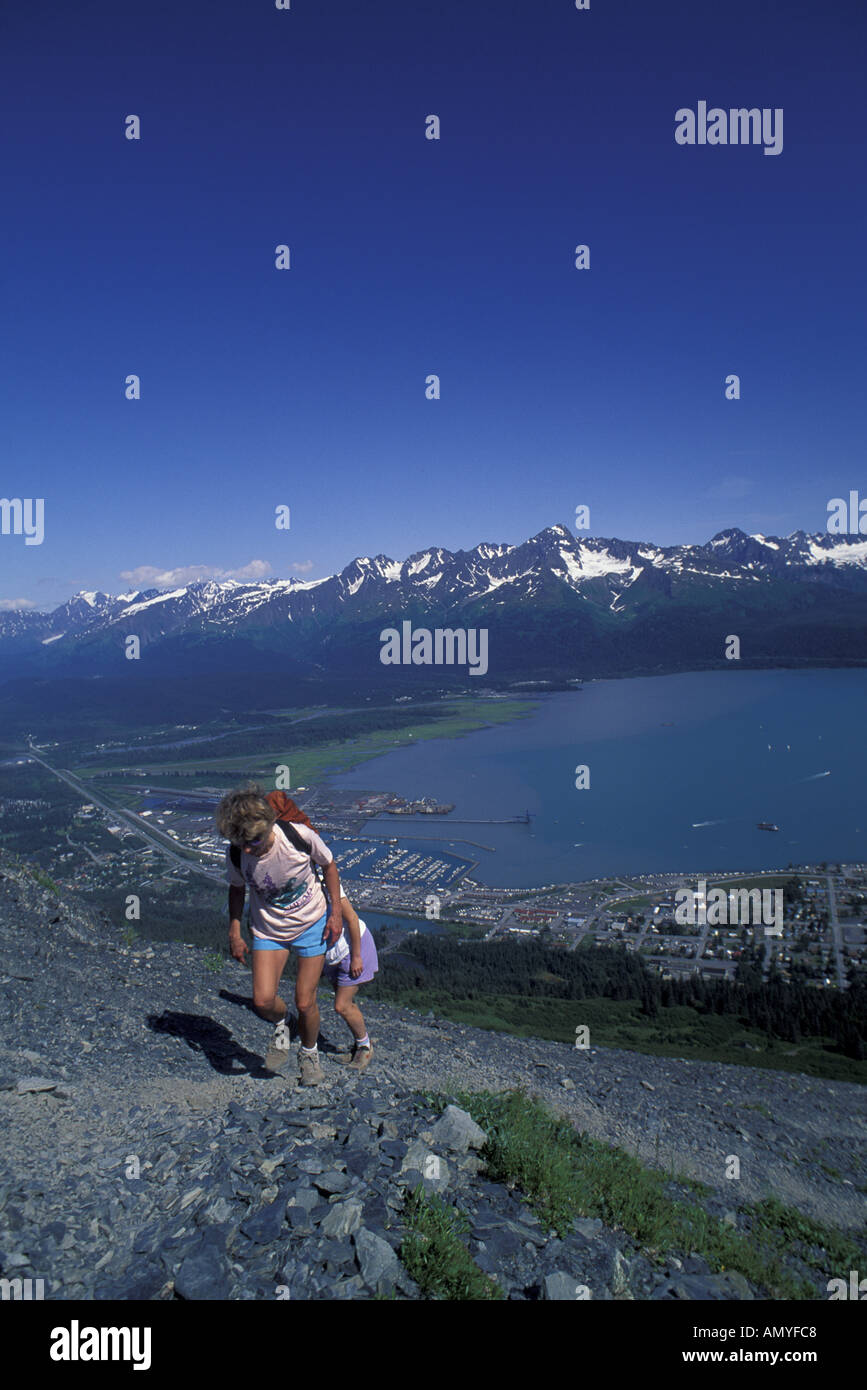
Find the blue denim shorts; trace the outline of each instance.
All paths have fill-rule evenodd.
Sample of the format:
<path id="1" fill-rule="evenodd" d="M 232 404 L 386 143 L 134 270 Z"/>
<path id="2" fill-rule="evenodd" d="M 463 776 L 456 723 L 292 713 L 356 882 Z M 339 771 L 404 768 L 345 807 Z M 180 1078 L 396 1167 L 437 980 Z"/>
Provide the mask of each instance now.
<path id="1" fill-rule="evenodd" d="M 291 942 L 280 941 L 276 939 L 253 936 L 253 949 L 268 950 L 293 950 L 299 957 L 313 957 L 325 954 L 329 946 L 323 938 L 327 916 L 325 912 L 318 921 L 306 929 L 304 933 Z"/>

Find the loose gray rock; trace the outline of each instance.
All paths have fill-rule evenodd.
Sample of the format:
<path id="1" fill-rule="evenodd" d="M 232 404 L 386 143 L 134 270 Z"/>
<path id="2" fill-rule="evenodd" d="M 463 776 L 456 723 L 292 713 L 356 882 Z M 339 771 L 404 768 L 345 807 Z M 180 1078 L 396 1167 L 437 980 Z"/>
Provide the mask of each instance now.
<path id="1" fill-rule="evenodd" d="M 287 1214 L 287 1200 L 285 1195 L 278 1198 L 246 1219 L 241 1225 L 240 1229 L 248 1238 L 259 1244 L 271 1244 L 276 1241 L 280 1234 Z"/>
<path id="2" fill-rule="evenodd" d="M 210 1222 L 216 1224 L 221 1224 L 229 1220 L 234 1212 L 234 1208 L 224 1197 L 220 1196 L 199 1212 L 198 1217 L 199 1222 Z"/>
<path id="3" fill-rule="evenodd" d="M 312 1213 L 303 1206 L 287 1206 L 286 1217 L 291 1229 L 298 1234 L 308 1234 L 312 1232 L 314 1223 L 312 1217 Z"/>
<path id="4" fill-rule="evenodd" d="M 579 1284 L 576 1279 L 564 1271 L 558 1270 L 545 1276 L 543 1284 L 543 1295 L 545 1300 L 552 1301 L 576 1301 L 579 1290 Z"/>
<path id="5" fill-rule="evenodd" d="M 319 1191 L 328 1195 L 343 1193 L 351 1186 L 351 1180 L 346 1173 L 333 1170 L 314 1177 L 314 1185 Z"/>
<path id="6" fill-rule="evenodd" d="M 682 1275 L 672 1282 L 666 1296 L 672 1298 L 694 1301 L 723 1301 L 748 1300 L 754 1298 L 748 1282 L 736 1272 L 730 1271 L 720 1275 Z"/>
<path id="7" fill-rule="evenodd" d="M 360 1228 L 363 1209 L 361 1203 L 350 1199 L 334 1205 L 320 1225 L 320 1234 L 330 1238 L 344 1238 L 354 1233 Z"/>
<path id="8" fill-rule="evenodd" d="M 577 1218 L 573 1223 L 573 1229 L 590 1240 L 602 1230 L 603 1224 L 599 1218 Z"/>
<path id="9" fill-rule="evenodd" d="M 223 1262 L 215 1259 L 213 1251 L 205 1248 L 193 1252 L 185 1258 L 174 1279 L 175 1293 L 184 1300 L 223 1300 L 229 1297 L 230 1284 L 227 1271 Z"/>
<path id="10" fill-rule="evenodd" d="M 487 1137 L 484 1132 L 466 1112 L 451 1104 L 445 1108 L 442 1116 L 432 1130 L 432 1142 L 437 1147 L 443 1147 L 455 1153 L 466 1153 L 470 1148 L 479 1149 L 485 1144 Z"/>
<path id="11" fill-rule="evenodd" d="M 431 1159 L 437 1158 L 422 1140 L 416 1140 L 408 1148 L 399 1169 L 401 1173 L 411 1169 L 423 1173 L 425 1169 L 425 1164 Z"/>
<path id="12" fill-rule="evenodd" d="M 311 1211 L 321 1203 L 322 1199 L 317 1191 L 311 1186 L 296 1186 L 289 1199 L 289 1206 L 299 1206 Z"/>
<path id="13" fill-rule="evenodd" d="M 360 1272 L 365 1284 L 379 1292 L 390 1292 L 397 1281 L 400 1271 L 398 1259 L 392 1247 L 382 1238 L 363 1227 L 353 1236 Z"/>
<path id="14" fill-rule="evenodd" d="M 615 1296 L 630 1295 L 630 1268 L 629 1264 L 620 1251 L 615 1248 L 612 1254 L 612 1264 L 610 1278 L 610 1287 Z"/>

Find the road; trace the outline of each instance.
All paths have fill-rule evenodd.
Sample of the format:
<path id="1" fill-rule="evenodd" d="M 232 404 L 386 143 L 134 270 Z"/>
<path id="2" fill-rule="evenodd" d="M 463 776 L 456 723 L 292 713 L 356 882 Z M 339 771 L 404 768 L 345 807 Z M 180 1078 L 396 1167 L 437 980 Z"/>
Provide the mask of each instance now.
<path id="1" fill-rule="evenodd" d="M 195 861 L 178 854 L 170 839 L 148 825 L 134 812 L 120 809 L 100 800 L 92 786 L 83 785 L 67 771 L 62 771 L 52 766 L 42 757 L 34 752 L 33 747 L 28 747 L 28 752 L 34 760 L 80 795 L 84 802 L 94 804 L 118 821 L 122 821 L 151 847 L 176 864 L 196 873 L 212 882 L 224 883 L 223 873 L 210 871 Z"/>

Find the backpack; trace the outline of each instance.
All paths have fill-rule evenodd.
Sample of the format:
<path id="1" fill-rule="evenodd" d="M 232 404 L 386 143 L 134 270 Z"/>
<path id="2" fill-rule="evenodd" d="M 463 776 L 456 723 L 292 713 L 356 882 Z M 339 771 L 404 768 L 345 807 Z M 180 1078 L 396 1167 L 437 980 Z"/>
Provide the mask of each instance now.
<path id="1" fill-rule="evenodd" d="M 306 825 L 316 834 L 315 828 L 306 815 L 283 791 L 277 790 L 266 795 L 266 799 L 279 816 L 276 822 L 292 845 L 310 858 L 311 868 L 318 881 L 322 884 L 322 876 L 320 868 L 313 860 L 309 846 L 297 830 L 294 823 Z M 236 870 L 240 871 L 241 859 L 241 850 L 237 845 L 230 845 L 230 859 Z"/>

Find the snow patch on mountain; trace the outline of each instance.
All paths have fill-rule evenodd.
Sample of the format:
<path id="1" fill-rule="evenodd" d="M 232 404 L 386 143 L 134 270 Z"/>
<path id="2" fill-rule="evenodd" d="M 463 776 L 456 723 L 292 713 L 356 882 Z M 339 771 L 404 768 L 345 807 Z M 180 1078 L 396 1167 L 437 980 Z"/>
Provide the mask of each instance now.
<path id="1" fill-rule="evenodd" d="M 845 542 L 823 546 L 813 538 L 809 547 L 806 558 L 808 563 L 830 563 L 835 566 L 846 565 L 864 566 L 867 561 L 867 540 L 860 542 Z"/>
<path id="2" fill-rule="evenodd" d="M 128 617 L 161 603 L 167 603 L 174 599 L 182 598 L 187 592 L 187 587 L 159 594 L 153 597 L 131 605 L 124 610 L 123 617 Z"/>

